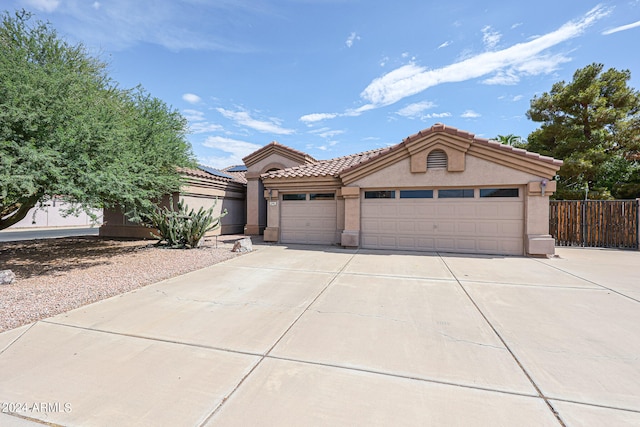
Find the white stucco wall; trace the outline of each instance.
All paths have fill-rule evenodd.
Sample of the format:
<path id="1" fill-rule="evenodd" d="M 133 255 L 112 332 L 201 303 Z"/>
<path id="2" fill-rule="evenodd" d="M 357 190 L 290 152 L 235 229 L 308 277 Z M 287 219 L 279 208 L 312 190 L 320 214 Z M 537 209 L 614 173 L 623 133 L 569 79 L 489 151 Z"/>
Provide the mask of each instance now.
<path id="1" fill-rule="evenodd" d="M 62 211 L 70 205 L 60 199 L 55 199 L 44 203 L 43 207 L 37 207 L 30 210 L 25 218 L 12 226 L 11 229 L 26 228 L 59 227 L 82 227 L 99 226 L 102 222 L 102 209 L 95 209 L 91 211 L 98 217 L 94 223 L 88 214 L 82 213 L 77 216 L 71 215 L 64 217 Z"/>

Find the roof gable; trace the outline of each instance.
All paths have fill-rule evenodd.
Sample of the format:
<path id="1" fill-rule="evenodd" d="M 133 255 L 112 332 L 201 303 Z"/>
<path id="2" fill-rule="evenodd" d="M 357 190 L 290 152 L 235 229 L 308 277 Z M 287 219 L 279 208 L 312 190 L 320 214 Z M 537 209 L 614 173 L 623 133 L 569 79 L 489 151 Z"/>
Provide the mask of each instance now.
<path id="1" fill-rule="evenodd" d="M 377 171 L 391 164 L 418 153 L 425 153 L 435 148 L 447 147 L 452 150 L 477 157 L 521 171 L 545 177 L 552 178 L 563 163 L 562 161 L 502 144 L 496 141 L 475 137 L 473 134 L 440 124 L 430 127 L 408 137 L 401 143 L 394 146 L 387 152 L 381 155 L 340 171 L 340 176 L 345 185 Z"/>
<path id="2" fill-rule="evenodd" d="M 316 162 L 314 158 L 305 153 L 283 145 L 275 141 L 265 146 L 243 158 L 243 161 L 247 167 L 251 166 L 272 155 L 277 154 L 300 164 Z"/>
<path id="3" fill-rule="evenodd" d="M 467 154 L 524 172 L 545 177 L 552 178 L 563 163 L 562 161 L 502 144 L 496 141 L 475 137 L 474 134 L 441 124 L 437 124 L 405 138 L 401 143 L 392 146 L 327 160 L 308 162 L 299 166 L 268 172 L 261 175 L 262 179 L 291 180 L 329 178 L 340 180 L 346 185 L 406 158 L 422 153 L 426 164 L 426 154 L 436 148 L 458 153 L 462 156 Z M 451 171 L 464 171 L 464 163 L 461 168 L 450 168 Z M 259 153 L 262 149 L 252 155 Z"/>

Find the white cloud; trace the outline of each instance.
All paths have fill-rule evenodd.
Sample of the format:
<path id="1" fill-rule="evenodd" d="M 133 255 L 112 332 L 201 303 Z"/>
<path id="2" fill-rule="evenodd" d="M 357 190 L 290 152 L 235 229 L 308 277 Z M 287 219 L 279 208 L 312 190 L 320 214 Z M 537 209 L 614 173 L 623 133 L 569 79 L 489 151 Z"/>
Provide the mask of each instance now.
<path id="1" fill-rule="evenodd" d="M 386 66 L 386 65 L 390 58 L 387 56 L 386 56 L 382 58 L 380 62 L 380 66 L 382 67 Z"/>
<path id="2" fill-rule="evenodd" d="M 516 23 L 511 26 L 511 29 L 515 29 L 523 25 L 523 23 L 519 22 L 521 23 Z"/>
<path id="3" fill-rule="evenodd" d="M 428 109 L 434 108 L 436 105 L 435 103 L 428 101 L 422 101 L 424 102 L 415 103 L 408 105 L 396 112 L 396 114 L 404 117 L 413 118 L 419 118 L 423 116 L 423 112 Z"/>
<path id="4" fill-rule="evenodd" d="M 513 96 L 512 101 L 515 102 L 516 102 L 522 99 L 523 97 L 523 95 L 515 95 L 517 96 Z"/>
<path id="5" fill-rule="evenodd" d="M 443 112 L 445 113 L 430 113 L 423 116 L 422 119 L 432 119 L 441 118 L 450 117 L 453 115 L 452 114 L 448 112 Z"/>
<path id="6" fill-rule="evenodd" d="M 201 134 L 206 133 L 217 132 L 223 130 L 223 126 L 216 124 L 212 123 L 206 122 L 200 122 L 190 123 L 189 126 L 190 132 L 194 134 Z"/>
<path id="7" fill-rule="evenodd" d="M 221 156 L 212 156 L 200 159 L 201 163 L 206 164 L 215 168 L 223 168 L 231 165 L 242 164 L 242 158 L 262 147 L 260 145 L 248 142 L 220 136 L 211 136 L 206 139 L 203 144 L 206 147 L 215 149 L 227 153 L 227 155 Z"/>
<path id="8" fill-rule="evenodd" d="M 489 85 L 515 85 L 520 81 L 520 77 L 516 73 L 514 70 L 500 70 L 493 76 L 489 78 L 482 81 L 482 83 Z"/>
<path id="9" fill-rule="evenodd" d="M 355 41 L 360 40 L 360 36 L 359 36 L 354 32 L 352 32 L 349 36 L 345 42 L 346 46 L 350 49 L 353 45 Z"/>
<path id="10" fill-rule="evenodd" d="M 26 5 L 34 8 L 37 10 L 46 12 L 50 13 L 57 9 L 60 4 L 60 0 L 22 0 Z"/>
<path id="11" fill-rule="evenodd" d="M 519 72 L 525 75 L 531 75 L 548 74 L 557 70 L 558 70 L 560 65 L 571 61 L 572 59 L 562 54 L 557 54 L 555 55 L 540 55 L 526 62 L 517 65 L 514 69 Z"/>
<path id="12" fill-rule="evenodd" d="M 342 130 L 332 130 L 328 128 L 323 128 L 313 131 L 309 133 L 313 133 L 323 138 L 332 138 L 338 135 L 344 134 L 346 132 Z"/>
<path id="13" fill-rule="evenodd" d="M 500 41 L 503 36 L 498 32 L 493 30 L 492 27 L 487 25 L 487 26 L 483 27 L 481 31 L 482 31 L 483 35 L 483 42 L 488 50 L 495 48 Z"/>
<path id="14" fill-rule="evenodd" d="M 308 114 L 303 116 L 298 119 L 301 121 L 307 123 L 312 123 L 334 118 L 338 116 L 338 114 L 334 113 L 311 113 L 313 114 Z"/>
<path id="15" fill-rule="evenodd" d="M 205 117 L 204 113 L 198 110 L 186 109 L 182 111 L 183 116 L 188 120 L 189 124 L 189 129 L 191 133 L 196 134 L 215 132 L 223 130 L 223 128 L 221 125 L 208 122 Z"/>
<path id="16" fill-rule="evenodd" d="M 95 1 L 92 6 L 93 8 L 97 10 L 100 9 L 101 5 L 98 1 Z"/>
<path id="17" fill-rule="evenodd" d="M 636 21 L 636 22 L 629 24 L 613 28 L 602 32 L 603 35 L 608 35 L 622 31 L 624 31 L 638 27 L 640 27 L 640 21 Z"/>
<path id="18" fill-rule="evenodd" d="M 580 36 L 592 24 L 610 13 L 610 9 L 598 5 L 580 18 L 566 23 L 556 30 L 526 42 L 520 43 L 501 50 L 482 53 L 456 63 L 437 69 L 431 69 L 411 63 L 400 67 L 372 81 L 361 93 L 361 98 L 368 103 L 354 111 L 361 112 L 389 105 L 439 84 L 464 81 L 502 72 L 506 76 L 512 73 L 511 82 L 519 73 L 532 75 L 551 72 L 548 70 L 557 68 L 558 64 L 570 60 L 562 55 L 549 56 L 541 55 L 544 51 L 570 39 Z M 498 83 L 497 77 L 493 84 Z M 546 68 L 540 67 L 544 63 Z"/>
<path id="19" fill-rule="evenodd" d="M 447 47 L 453 42 L 449 41 L 445 41 L 445 42 L 439 45 L 437 49 L 439 49 Z"/>
<path id="20" fill-rule="evenodd" d="M 283 135 L 293 134 L 295 131 L 291 129 L 287 129 L 280 126 L 280 120 L 271 117 L 269 120 L 259 120 L 252 118 L 248 112 L 244 111 L 233 111 L 222 108 L 215 109 L 226 118 L 233 121 L 238 125 L 247 127 L 265 133 L 269 133 Z"/>
<path id="21" fill-rule="evenodd" d="M 182 95 L 182 99 L 187 102 L 193 104 L 197 104 L 201 102 L 201 98 L 198 95 L 190 93 L 186 93 Z"/>
<path id="22" fill-rule="evenodd" d="M 460 116 L 463 118 L 478 118 L 482 115 L 472 110 L 467 110 Z"/>
<path id="23" fill-rule="evenodd" d="M 184 110 L 183 111 L 183 116 L 189 121 L 204 121 L 205 119 L 204 114 L 202 111 L 190 109 L 186 109 Z"/>

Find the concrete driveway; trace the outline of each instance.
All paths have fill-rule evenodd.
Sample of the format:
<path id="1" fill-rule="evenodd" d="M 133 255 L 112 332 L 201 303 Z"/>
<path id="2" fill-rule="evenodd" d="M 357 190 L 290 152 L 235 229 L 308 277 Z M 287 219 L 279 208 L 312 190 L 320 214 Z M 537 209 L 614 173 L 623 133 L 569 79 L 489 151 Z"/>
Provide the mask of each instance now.
<path id="1" fill-rule="evenodd" d="M 567 426 L 640 425 L 640 252 L 558 248 L 559 258 L 540 259 L 337 249 L 328 247 L 259 246 L 254 253 L 0 334 L 0 420 L 1 426 L 59 425 L 68 426 L 208 426 L 299 425 Z"/>

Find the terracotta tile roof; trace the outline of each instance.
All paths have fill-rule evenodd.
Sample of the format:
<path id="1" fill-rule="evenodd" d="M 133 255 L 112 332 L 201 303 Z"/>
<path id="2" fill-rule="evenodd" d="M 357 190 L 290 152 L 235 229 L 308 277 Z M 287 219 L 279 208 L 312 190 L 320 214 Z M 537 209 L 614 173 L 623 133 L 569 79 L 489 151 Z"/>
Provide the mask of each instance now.
<path id="1" fill-rule="evenodd" d="M 403 143 L 407 143 L 419 139 L 423 138 L 433 133 L 442 132 L 465 138 L 474 140 L 475 135 L 467 131 L 460 130 L 456 128 L 445 125 L 441 123 L 437 123 L 429 128 L 421 130 L 416 133 L 409 136 L 403 140 Z"/>
<path id="2" fill-rule="evenodd" d="M 185 168 L 178 168 L 178 170 L 182 175 L 208 180 L 224 182 L 236 182 L 242 184 L 248 183 L 244 177 L 244 172 L 226 172 L 222 170 L 218 170 L 213 168 L 206 168 L 212 170 L 212 172 L 209 172 L 203 169 Z M 213 173 L 213 171 L 217 171 L 219 173 Z"/>
<path id="3" fill-rule="evenodd" d="M 246 167 L 243 166 L 245 165 L 233 165 L 235 166 L 230 166 L 226 168 L 222 169 L 222 171 L 226 174 L 233 176 L 235 179 L 235 181 L 243 184 L 247 184 L 247 180 L 245 175 L 246 173 Z M 235 169 L 240 169 L 239 170 L 235 170 L 233 169 Z M 241 169 L 243 169 L 245 170 L 240 170 Z"/>
<path id="4" fill-rule="evenodd" d="M 469 140 L 472 144 L 485 146 L 531 159 L 559 166 L 564 163 L 560 160 L 506 145 L 499 142 L 477 137 L 472 133 L 438 123 L 431 127 L 420 131 L 406 138 L 400 143 L 392 146 L 327 160 L 315 162 L 281 170 L 264 173 L 262 178 L 281 178 L 330 176 L 337 177 L 341 174 L 358 168 L 371 162 L 380 157 L 403 149 L 413 142 L 426 137 L 434 133 L 446 133 Z"/>
<path id="5" fill-rule="evenodd" d="M 560 166 L 563 164 L 563 161 L 550 157 L 527 151 L 523 149 L 514 147 L 500 143 L 499 141 L 485 139 L 483 138 L 474 138 L 474 144 L 489 146 L 497 149 L 526 157 L 548 163 Z"/>
<path id="6" fill-rule="evenodd" d="M 390 151 L 391 147 L 385 147 L 364 152 L 345 156 L 327 160 L 320 161 L 280 170 L 273 171 L 262 174 L 262 178 L 280 178 L 303 177 L 313 177 L 330 176 L 337 177 L 343 170 L 353 167 Z"/>

